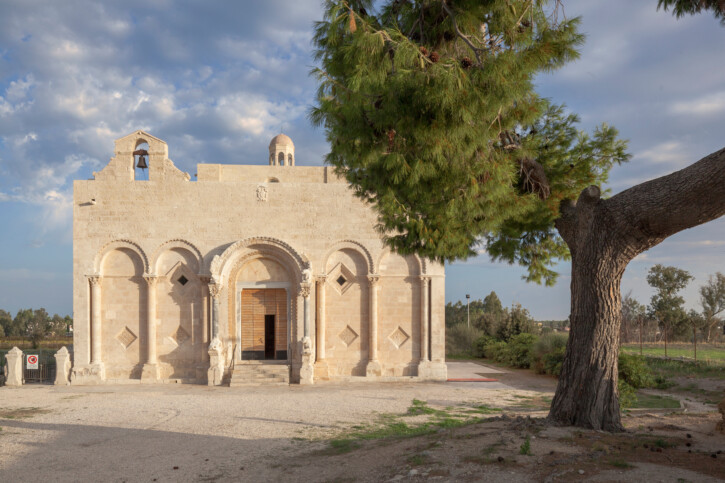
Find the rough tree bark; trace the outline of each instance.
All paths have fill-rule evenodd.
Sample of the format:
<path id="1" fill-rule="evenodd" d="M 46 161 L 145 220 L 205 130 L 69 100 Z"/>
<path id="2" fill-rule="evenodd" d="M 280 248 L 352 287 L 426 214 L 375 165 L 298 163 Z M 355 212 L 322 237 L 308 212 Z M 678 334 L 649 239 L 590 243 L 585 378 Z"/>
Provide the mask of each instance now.
<path id="1" fill-rule="evenodd" d="M 725 214 L 725 148 L 675 173 L 643 183 L 605 200 L 601 199 L 599 189 L 593 186 L 584 190 L 576 203 L 566 202 L 562 205 L 561 216 L 556 222 L 557 229 L 569 247 L 572 257 L 570 335 L 562 370 L 548 418 L 556 423 L 612 431 L 622 431 L 617 387 L 618 377 L 617 361 L 619 349 L 618 338 L 621 322 L 621 279 L 627 265 L 636 256 L 678 232 L 716 219 Z"/>

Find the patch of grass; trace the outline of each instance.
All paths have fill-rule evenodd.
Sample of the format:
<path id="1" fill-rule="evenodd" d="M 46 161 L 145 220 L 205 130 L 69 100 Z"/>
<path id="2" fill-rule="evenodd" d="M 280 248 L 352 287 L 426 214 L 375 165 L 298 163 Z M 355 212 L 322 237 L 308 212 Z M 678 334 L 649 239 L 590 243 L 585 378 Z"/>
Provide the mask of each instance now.
<path id="1" fill-rule="evenodd" d="M 623 460 L 619 459 L 614 459 L 607 462 L 611 465 L 618 468 L 626 469 L 630 468 L 634 468 L 635 466 Z"/>
<path id="2" fill-rule="evenodd" d="M 486 414 L 492 414 L 497 413 L 503 410 L 500 408 L 493 408 L 489 406 L 485 405 L 480 405 L 463 411 L 467 413 Z"/>
<path id="3" fill-rule="evenodd" d="M 652 395 L 641 393 L 637 393 L 636 402 L 629 409 L 641 408 L 662 409 L 678 409 L 681 407 L 679 401 L 673 398 L 665 396 Z"/>
<path id="4" fill-rule="evenodd" d="M 697 351 L 698 361 L 710 361 L 725 364 L 725 348 L 717 346 L 702 344 L 698 344 Z M 669 344 L 667 352 L 668 357 L 679 357 L 694 358 L 694 348 L 692 344 Z M 664 344 L 649 344 L 642 347 L 642 355 L 648 356 L 664 357 Z M 622 351 L 626 353 L 635 354 L 640 354 L 640 349 L 638 344 L 628 344 L 622 346 Z"/>
<path id="5" fill-rule="evenodd" d="M 665 448 L 676 447 L 677 443 L 670 441 L 667 440 L 663 438 L 657 438 L 657 439 L 653 441 L 653 445 L 660 448 Z"/>
<path id="6" fill-rule="evenodd" d="M 351 451 L 360 447 L 359 443 L 350 439 L 336 439 L 330 441 L 330 449 L 333 454 L 340 454 L 347 453 Z"/>
<path id="7" fill-rule="evenodd" d="M 670 360 L 648 357 L 644 360 L 656 377 L 661 376 L 665 378 L 682 377 L 725 379 L 725 364 L 719 363 L 694 362 L 668 359 Z"/>
<path id="8" fill-rule="evenodd" d="M 430 460 L 429 456 L 425 454 L 416 454 L 408 458 L 408 463 L 413 466 L 419 466 L 428 463 Z"/>
<path id="9" fill-rule="evenodd" d="M 400 438 L 407 438 L 431 434 L 441 431 L 478 423 L 487 420 L 478 415 L 490 414 L 502 410 L 483 405 L 472 408 L 460 409 L 456 411 L 447 411 L 428 407 L 427 402 L 414 399 L 411 405 L 403 415 L 381 414 L 377 422 L 369 425 L 358 425 L 351 427 L 352 431 L 346 432 L 343 436 L 330 440 L 330 450 L 337 454 L 350 451 L 359 447 L 358 441 Z M 427 420 L 411 422 L 404 418 L 422 416 L 428 416 Z"/>
<path id="10" fill-rule="evenodd" d="M 425 401 L 421 401 L 413 398 L 412 405 L 408 409 L 407 413 L 410 415 L 431 414 L 435 414 L 438 412 L 442 412 L 429 407 Z"/>
<path id="11" fill-rule="evenodd" d="M 527 436 L 524 442 L 520 447 L 520 449 L 519 453 L 522 455 L 531 455 L 530 438 L 530 436 Z"/>
<path id="12" fill-rule="evenodd" d="M 24 419 L 31 418 L 38 415 L 45 414 L 50 412 L 50 410 L 38 408 L 39 407 L 28 407 L 26 408 L 4 409 L 0 409 L 0 418 L 9 419 Z"/>

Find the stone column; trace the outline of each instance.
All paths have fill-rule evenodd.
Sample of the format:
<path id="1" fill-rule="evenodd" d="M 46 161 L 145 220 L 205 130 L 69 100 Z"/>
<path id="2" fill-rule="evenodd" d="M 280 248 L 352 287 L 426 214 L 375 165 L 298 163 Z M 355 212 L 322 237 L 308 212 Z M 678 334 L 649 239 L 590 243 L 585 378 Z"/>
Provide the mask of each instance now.
<path id="1" fill-rule="evenodd" d="M 429 301 L 428 297 L 429 291 L 429 285 L 430 277 L 426 276 L 420 276 L 421 284 L 421 296 L 420 319 L 420 331 L 421 335 L 420 360 L 423 363 L 429 361 L 429 356 L 428 352 L 429 346 Z"/>
<path id="2" fill-rule="evenodd" d="M 102 365 L 101 348 L 102 344 L 101 339 L 101 284 L 102 280 L 100 276 L 89 276 L 88 279 L 91 285 L 91 365 Z"/>
<path id="3" fill-rule="evenodd" d="M 56 375 L 54 383 L 56 385 L 69 385 L 69 375 L 71 367 L 70 354 L 66 347 L 64 346 L 54 355 L 56 362 Z"/>
<path id="4" fill-rule="evenodd" d="M 157 301 L 157 289 L 156 291 L 158 277 L 150 275 L 144 275 L 147 285 L 147 360 L 143 367 L 141 380 L 157 380 L 161 377 L 157 361 Z"/>
<path id="5" fill-rule="evenodd" d="M 211 327 L 212 331 L 211 336 L 212 340 L 219 337 L 219 308 L 222 285 L 213 282 L 208 285 L 209 292 L 212 299 L 212 322 Z"/>
<path id="6" fill-rule="evenodd" d="M 6 361 L 6 378 L 5 385 L 10 386 L 21 386 L 23 383 L 23 353 L 18 347 L 14 347 L 5 355 Z"/>
<path id="7" fill-rule="evenodd" d="M 311 291 L 311 282 L 303 282 L 300 286 L 300 294 L 302 295 L 304 303 L 303 322 L 302 357 L 302 364 L 300 368 L 300 384 L 313 384 L 314 380 L 314 373 L 312 349 L 312 342 L 309 334 L 310 320 L 310 306 L 309 302 Z"/>
<path id="8" fill-rule="evenodd" d="M 377 297 L 377 288 L 379 279 L 379 275 L 375 274 L 368 275 L 369 287 L 369 333 L 370 337 L 369 342 L 369 360 L 366 369 L 366 376 L 381 376 L 382 371 L 378 358 L 378 319 L 377 308 L 378 304 Z"/>

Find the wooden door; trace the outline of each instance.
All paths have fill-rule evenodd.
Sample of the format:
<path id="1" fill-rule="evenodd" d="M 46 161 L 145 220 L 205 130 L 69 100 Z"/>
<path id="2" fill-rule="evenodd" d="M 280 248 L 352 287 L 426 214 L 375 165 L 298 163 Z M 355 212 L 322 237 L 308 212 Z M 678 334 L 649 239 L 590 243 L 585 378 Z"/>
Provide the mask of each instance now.
<path id="1" fill-rule="evenodd" d="M 241 299 L 242 360 L 259 360 L 266 359 L 287 360 L 287 295 L 285 289 L 243 289 Z"/>

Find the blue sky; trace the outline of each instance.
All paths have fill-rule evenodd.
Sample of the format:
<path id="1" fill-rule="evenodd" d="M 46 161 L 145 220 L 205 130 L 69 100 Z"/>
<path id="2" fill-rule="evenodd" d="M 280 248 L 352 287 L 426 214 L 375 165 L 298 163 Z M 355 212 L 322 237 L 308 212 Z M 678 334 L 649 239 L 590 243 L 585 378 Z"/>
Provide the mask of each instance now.
<path id="1" fill-rule="evenodd" d="M 311 41 L 313 22 L 321 17 L 320 0 L 270 0 L 259 2 L 126 1 L 122 2 L 6 0 L 0 3 L 0 243 L 0 307 L 14 313 L 22 307 L 41 307 L 64 315 L 72 313 L 72 179 L 87 179 L 112 157 L 113 140 L 141 128 L 168 142 L 172 160 L 183 170 L 194 173 L 196 163 L 266 164 L 268 140 L 282 130 L 293 138 L 299 165 L 320 165 L 327 148 L 323 132 L 312 127 L 305 117 L 317 85 L 307 74 L 313 64 Z M 565 2 L 567 16 L 582 16 L 582 31 L 588 36 L 580 60 L 536 80 L 542 94 L 580 114 L 584 130 L 605 122 L 614 125 L 630 143 L 631 163 L 614 169 L 609 186 L 614 194 L 642 181 L 678 170 L 725 145 L 725 29 L 708 14 L 676 20 L 670 14 L 656 10 L 656 0 Z M 569 265 L 560 264 L 561 281 L 552 289 L 524 283 L 521 268 L 491 263 L 486 255 L 447 266 L 446 299 L 481 298 L 494 289 L 506 305 L 519 301 L 538 318 L 565 318 L 569 311 Z M 645 280 L 647 270 L 657 262 L 689 270 L 696 278 L 685 291 L 688 308 L 699 308 L 697 288 L 715 271 L 725 271 L 725 218 L 681 233 L 633 260 L 625 274 L 622 287 L 645 304 L 652 294 Z"/>

